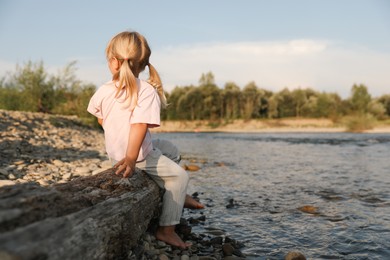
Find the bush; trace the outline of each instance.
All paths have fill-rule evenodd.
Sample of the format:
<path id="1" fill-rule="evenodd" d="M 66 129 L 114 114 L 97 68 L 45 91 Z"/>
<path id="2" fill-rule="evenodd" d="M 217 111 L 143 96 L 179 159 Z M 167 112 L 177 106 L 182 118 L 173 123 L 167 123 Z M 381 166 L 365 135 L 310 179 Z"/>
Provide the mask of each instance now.
<path id="1" fill-rule="evenodd" d="M 370 114 L 360 114 L 362 115 L 357 115 L 349 116 L 345 118 L 345 124 L 347 128 L 347 131 L 352 132 L 364 132 L 362 131 L 373 129 L 376 123 L 376 119 Z"/>

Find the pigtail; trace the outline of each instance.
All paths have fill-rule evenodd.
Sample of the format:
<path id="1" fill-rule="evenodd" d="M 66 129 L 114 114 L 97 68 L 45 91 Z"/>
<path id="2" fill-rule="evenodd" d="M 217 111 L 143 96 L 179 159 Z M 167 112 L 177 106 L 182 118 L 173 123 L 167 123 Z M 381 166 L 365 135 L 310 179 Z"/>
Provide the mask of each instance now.
<path id="1" fill-rule="evenodd" d="M 132 71 L 130 64 L 132 63 L 131 61 L 127 59 L 123 59 L 123 61 L 120 68 L 118 80 L 119 82 L 119 87 L 117 91 L 116 97 L 117 97 L 121 90 L 124 89 L 126 94 L 125 97 L 125 105 L 127 108 L 128 106 L 131 111 L 134 110 L 135 106 L 137 105 L 138 95 L 138 89 L 136 79 Z"/>
<path id="2" fill-rule="evenodd" d="M 152 85 L 157 91 L 160 98 L 162 108 L 164 108 L 167 106 L 167 102 L 160 77 L 156 69 L 149 63 L 148 62 L 149 72 L 149 76 L 148 83 Z"/>

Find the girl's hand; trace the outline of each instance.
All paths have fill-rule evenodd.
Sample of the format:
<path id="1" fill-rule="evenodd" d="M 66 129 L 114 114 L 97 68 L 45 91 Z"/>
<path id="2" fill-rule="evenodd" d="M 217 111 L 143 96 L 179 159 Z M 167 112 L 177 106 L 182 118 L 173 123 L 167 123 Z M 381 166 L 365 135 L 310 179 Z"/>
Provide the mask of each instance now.
<path id="1" fill-rule="evenodd" d="M 136 161 L 128 158 L 125 158 L 121 160 L 116 164 L 115 164 L 114 168 L 117 169 L 115 173 L 117 175 L 118 175 L 123 173 L 123 177 L 125 178 L 130 177 L 132 176 L 135 170 L 135 167 Z"/>
<path id="2" fill-rule="evenodd" d="M 125 158 L 118 162 L 118 163 L 113 167 L 117 169 L 115 173 L 118 175 L 123 173 L 123 177 L 126 178 L 133 175 L 135 168 L 136 161 L 141 147 L 146 134 L 148 125 L 143 123 L 136 124 L 131 124 L 131 131 L 129 131 L 129 136 L 128 145 L 126 153 Z"/>

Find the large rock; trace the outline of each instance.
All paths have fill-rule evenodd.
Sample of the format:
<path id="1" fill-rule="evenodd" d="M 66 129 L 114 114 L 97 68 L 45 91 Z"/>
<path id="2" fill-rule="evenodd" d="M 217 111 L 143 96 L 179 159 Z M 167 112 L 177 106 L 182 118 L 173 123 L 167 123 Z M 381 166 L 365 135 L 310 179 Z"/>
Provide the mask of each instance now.
<path id="1" fill-rule="evenodd" d="M 0 187 L 0 256 L 7 256 L 11 259 L 126 259 L 131 248 L 135 246 L 139 238 L 146 230 L 152 217 L 157 214 L 161 204 L 161 191 L 155 183 L 142 172 L 137 172 L 128 180 L 115 175 L 111 169 L 93 176 L 81 177 L 68 183 L 53 185 L 49 187 L 42 187 L 37 184 L 31 183 Z"/>

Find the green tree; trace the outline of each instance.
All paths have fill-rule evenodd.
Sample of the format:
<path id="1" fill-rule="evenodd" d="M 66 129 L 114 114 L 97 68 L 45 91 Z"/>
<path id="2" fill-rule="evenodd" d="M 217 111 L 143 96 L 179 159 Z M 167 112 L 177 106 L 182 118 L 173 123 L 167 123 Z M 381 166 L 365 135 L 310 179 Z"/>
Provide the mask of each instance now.
<path id="1" fill-rule="evenodd" d="M 202 74 L 199 80 L 199 84 L 200 86 L 211 85 L 215 85 L 215 79 L 213 74 L 211 71 L 207 73 L 202 73 Z"/>
<path id="2" fill-rule="evenodd" d="M 301 117 L 302 109 L 304 107 L 308 100 L 305 90 L 298 88 L 299 89 L 294 89 L 291 93 L 295 109 L 295 116 L 297 117 Z"/>
<path id="3" fill-rule="evenodd" d="M 372 129 L 375 123 L 375 117 L 369 113 L 369 105 L 371 102 L 371 95 L 369 94 L 366 86 L 362 84 L 358 85 L 354 84 L 351 90 L 351 97 L 347 100 L 349 104 L 350 108 L 349 115 L 346 120 L 346 123 L 348 131 L 360 132 L 368 129 Z"/>
<path id="4" fill-rule="evenodd" d="M 288 88 L 284 88 L 283 90 L 275 94 L 275 95 L 272 99 L 273 104 L 271 106 L 276 106 L 276 110 L 277 111 L 273 111 L 273 117 L 281 118 L 286 117 L 292 117 L 296 116 L 296 106 L 292 95 L 289 89 Z M 275 107 L 271 109 L 275 110 Z"/>
<path id="5" fill-rule="evenodd" d="M 389 118 L 390 114 L 390 95 L 388 94 L 386 95 L 382 95 L 382 96 L 378 98 L 378 102 L 379 102 L 384 105 L 382 106 L 385 108 L 386 114 Z"/>
<path id="6" fill-rule="evenodd" d="M 43 62 L 34 63 L 29 61 L 22 67 L 18 65 L 16 67 L 16 71 L 11 77 L 8 83 L 9 88 L 13 88 L 17 90 L 20 94 L 24 102 L 18 106 L 18 110 L 23 110 L 37 112 L 50 112 L 53 107 L 55 103 L 54 94 L 54 87 L 52 83 L 48 81 L 48 77 L 43 65 Z"/>
<path id="7" fill-rule="evenodd" d="M 319 117 L 326 118 L 328 117 L 336 119 L 337 117 L 341 115 L 340 107 L 341 105 L 341 99 L 339 95 L 335 93 L 328 93 L 322 92 L 317 95 L 317 100 L 315 110 L 313 116 L 314 117 Z"/>
<path id="8" fill-rule="evenodd" d="M 372 99 L 368 105 L 367 109 L 368 113 L 374 116 L 375 118 L 380 119 L 385 119 L 386 117 L 386 109 L 383 103 L 379 102 L 379 99 Z"/>
<path id="9" fill-rule="evenodd" d="M 270 99 L 274 92 L 262 89 L 259 89 L 260 96 L 259 105 L 259 109 L 258 114 L 260 118 L 268 118 L 269 116 L 270 103 Z"/>
<path id="10" fill-rule="evenodd" d="M 56 105 L 52 111 L 54 113 L 68 115 L 77 115 L 81 117 L 88 117 L 89 113 L 85 110 L 88 104 L 91 97 L 95 91 L 96 87 L 92 84 L 87 84 L 77 79 L 76 74 L 76 62 L 74 61 L 68 64 L 59 72 L 57 76 L 52 76 L 50 79 L 51 85 L 53 85 L 55 90 L 54 97 L 56 101 Z"/>
<path id="11" fill-rule="evenodd" d="M 304 89 L 298 88 L 299 89 L 294 89 L 291 93 L 293 101 L 295 108 L 295 116 L 298 117 L 309 117 L 313 116 L 317 102 L 317 97 L 318 93 L 312 89 L 308 88 Z"/>
<path id="12" fill-rule="evenodd" d="M 275 92 L 274 94 L 272 94 L 268 100 L 268 118 L 278 118 L 279 114 L 278 109 L 278 96 Z"/>
<path id="13" fill-rule="evenodd" d="M 352 112 L 353 113 L 363 114 L 367 112 L 368 110 L 368 104 L 370 103 L 371 99 L 371 95 L 370 95 L 366 86 L 362 84 L 358 85 L 354 84 L 352 87 L 351 92 L 351 96 L 349 100 Z"/>
<path id="14" fill-rule="evenodd" d="M 239 87 L 234 83 L 233 82 L 230 82 L 226 83 L 224 88 L 222 92 L 223 94 L 224 111 L 224 115 L 225 119 L 229 120 L 232 119 L 238 119 L 240 116 L 240 109 L 241 95 L 241 91 Z"/>
<path id="15" fill-rule="evenodd" d="M 181 99 L 186 93 L 190 89 L 194 87 L 192 86 L 186 87 L 182 87 L 176 86 L 172 91 L 169 96 L 168 101 L 168 106 L 166 110 L 168 120 L 184 119 L 188 119 L 186 117 L 186 112 L 185 108 L 182 107 L 183 103 L 182 103 Z"/>
<path id="16" fill-rule="evenodd" d="M 202 119 L 203 105 L 203 97 L 201 92 L 199 88 L 195 87 L 190 87 L 185 94 L 180 97 L 178 103 L 178 107 L 179 107 L 181 111 L 185 111 L 185 115 L 183 112 L 182 115 L 183 115 L 185 119 L 195 120 L 198 119 Z"/>
<path id="17" fill-rule="evenodd" d="M 253 82 L 249 82 L 244 88 L 242 92 L 241 113 L 244 119 L 249 120 L 247 119 L 255 118 L 259 117 L 259 113 L 261 105 L 260 102 L 260 95 L 259 90 L 255 83 Z"/>
<path id="18" fill-rule="evenodd" d="M 216 120 L 221 118 L 223 104 L 222 99 L 222 92 L 217 86 L 214 82 L 214 75 L 210 72 L 202 75 L 199 81 L 200 85 L 199 87 L 203 97 L 202 119 Z"/>
<path id="19" fill-rule="evenodd" d="M 316 114 L 317 107 L 318 103 L 318 95 L 316 94 L 312 95 L 309 95 L 305 103 L 301 108 L 301 116 L 304 117 L 317 117 Z"/>

